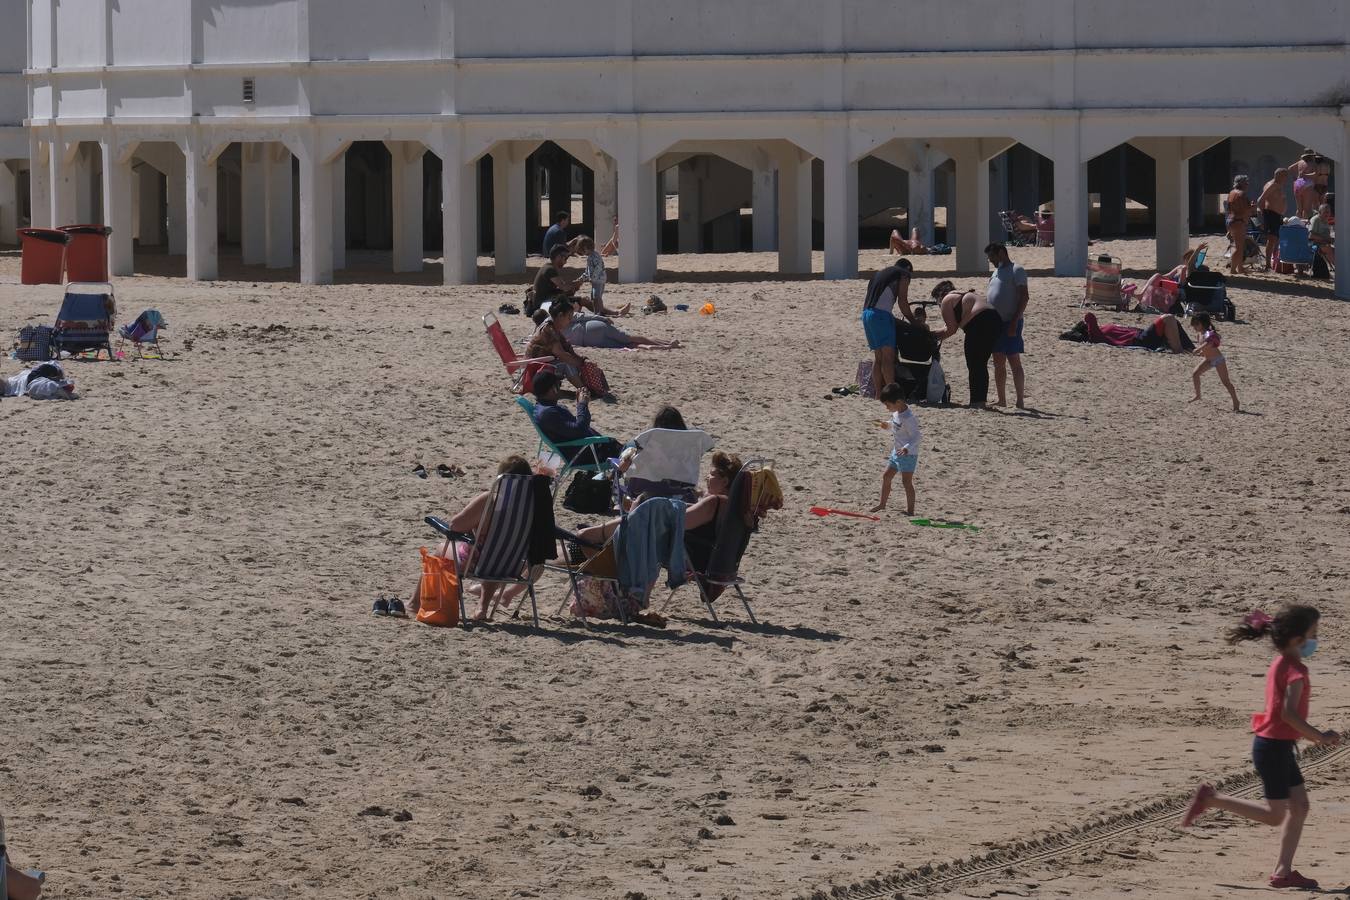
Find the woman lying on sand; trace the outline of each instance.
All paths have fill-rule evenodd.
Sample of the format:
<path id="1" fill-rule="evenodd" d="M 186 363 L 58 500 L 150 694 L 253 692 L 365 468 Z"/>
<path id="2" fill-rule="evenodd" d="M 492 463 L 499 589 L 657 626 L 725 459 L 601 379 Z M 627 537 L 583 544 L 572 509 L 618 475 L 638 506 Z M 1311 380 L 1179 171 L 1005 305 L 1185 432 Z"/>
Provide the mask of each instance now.
<path id="1" fill-rule="evenodd" d="M 660 350 L 679 349 L 682 345 L 678 340 L 666 341 L 630 334 L 615 326 L 609 317 L 573 310 L 563 330 L 563 335 L 568 343 L 578 346 L 606 349 L 627 349 Z M 541 309 L 534 314 L 534 321 L 539 328 L 549 317 L 552 309 L 551 304 L 549 310 Z"/>
<path id="2" fill-rule="evenodd" d="M 471 534 L 478 540 L 477 530 L 491 494 L 491 488 L 477 495 L 456 515 L 449 520 L 450 530 Z M 500 583 L 480 583 L 478 587 L 480 602 L 478 612 L 471 617 L 471 621 L 488 621 L 490 601 L 500 588 L 502 592 L 497 605 L 505 605 L 525 590 L 525 585 L 504 585 Z M 533 475 L 530 464 L 521 456 L 513 455 L 502 459 L 497 469 L 497 475 Z M 455 544 L 460 571 L 467 565 L 472 546 L 468 544 Z M 420 580 L 410 602 L 411 611 L 414 616 L 420 608 Z"/>
<path id="3" fill-rule="evenodd" d="M 1148 327 L 1140 328 L 1116 324 L 1099 325 L 1094 313 L 1085 313 L 1083 321 L 1059 337 L 1063 340 L 1090 343 L 1103 343 L 1119 347 L 1138 347 L 1154 351 L 1169 350 L 1173 353 L 1185 353 L 1195 350 L 1194 344 L 1179 325 L 1176 317 L 1170 314 L 1159 315 Z"/>

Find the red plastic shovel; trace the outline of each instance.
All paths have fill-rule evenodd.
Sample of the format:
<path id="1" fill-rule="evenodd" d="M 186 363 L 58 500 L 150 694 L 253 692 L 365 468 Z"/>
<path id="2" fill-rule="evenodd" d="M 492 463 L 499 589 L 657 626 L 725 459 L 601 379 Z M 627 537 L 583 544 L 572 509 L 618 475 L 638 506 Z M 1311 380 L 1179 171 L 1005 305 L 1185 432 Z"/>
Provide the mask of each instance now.
<path id="1" fill-rule="evenodd" d="M 809 509 L 812 514 L 823 517 L 831 515 L 837 515 L 871 520 L 874 521 L 881 521 L 880 517 L 873 515 L 836 509 L 817 506 L 814 506 Z"/>

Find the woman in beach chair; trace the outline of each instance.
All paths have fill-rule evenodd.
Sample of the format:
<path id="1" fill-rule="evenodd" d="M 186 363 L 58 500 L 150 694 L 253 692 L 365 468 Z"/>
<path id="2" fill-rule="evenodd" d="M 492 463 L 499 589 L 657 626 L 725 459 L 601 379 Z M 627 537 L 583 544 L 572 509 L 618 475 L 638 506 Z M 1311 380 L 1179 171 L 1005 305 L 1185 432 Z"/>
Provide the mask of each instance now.
<path id="1" fill-rule="evenodd" d="M 704 431 L 687 427 L 681 414 L 674 406 L 661 406 L 654 416 L 651 428 L 641 433 L 625 446 L 617 471 L 624 479 L 624 493 L 637 501 L 653 496 L 677 497 L 693 503 L 697 498 L 697 486 L 700 462 L 702 455 L 715 446 L 712 438 Z"/>
<path id="2" fill-rule="evenodd" d="M 475 496 L 463 509 L 446 523 L 451 531 L 471 536 L 474 540 L 461 542 L 448 541 L 441 555 L 453 552 L 457 558 L 457 569 L 460 573 L 469 571 L 470 556 L 475 546 L 484 535 L 480 534 L 494 491 L 490 488 Z M 490 619 L 489 603 L 500 588 L 501 596 L 497 598 L 497 605 L 509 602 L 526 590 L 527 585 L 522 583 L 503 584 L 481 581 L 478 586 L 479 607 L 473 621 L 484 621 Z M 501 460 L 497 469 L 497 476 L 529 476 L 533 474 L 530 464 L 520 455 L 512 455 Z M 420 581 L 410 601 L 410 608 L 414 616 L 420 607 Z"/>

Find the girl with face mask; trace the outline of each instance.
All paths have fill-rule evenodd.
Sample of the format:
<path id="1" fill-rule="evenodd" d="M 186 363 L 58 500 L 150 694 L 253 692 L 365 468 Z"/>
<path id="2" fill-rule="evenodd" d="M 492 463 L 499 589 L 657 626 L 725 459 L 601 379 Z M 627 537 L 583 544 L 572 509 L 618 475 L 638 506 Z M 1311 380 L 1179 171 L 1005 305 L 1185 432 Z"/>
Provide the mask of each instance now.
<path id="1" fill-rule="evenodd" d="M 1257 610 L 1226 633 L 1229 644 L 1269 637 L 1278 653 L 1267 671 L 1264 709 L 1252 717 L 1253 763 L 1264 788 L 1265 804 L 1220 794 L 1210 784 L 1202 784 L 1196 790 L 1182 823 L 1189 826 L 1208 809 L 1220 809 L 1282 830 L 1278 863 L 1268 882 L 1274 888 L 1316 889 L 1318 883 L 1293 869 L 1293 859 L 1309 809 L 1308 795 L 1296 759 L 1296 742 L 1301 738 L 1316 744 L 1338 744 L 1342 738 L 1335 731 L 1319 731 L 1307 722 L 1311 689 L 1309 671 L 1304 661 L 1317 650 L 1319 612 L 1311 606 L 1291 605 L 1271 617 Z"/>

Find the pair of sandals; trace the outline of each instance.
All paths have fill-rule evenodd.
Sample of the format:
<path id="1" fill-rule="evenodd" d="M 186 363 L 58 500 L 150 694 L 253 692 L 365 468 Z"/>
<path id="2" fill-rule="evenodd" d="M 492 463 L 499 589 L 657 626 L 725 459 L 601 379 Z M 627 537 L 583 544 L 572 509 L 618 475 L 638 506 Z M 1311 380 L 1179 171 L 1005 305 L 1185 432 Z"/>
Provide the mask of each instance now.
<path id="1" fill-rule="evenodd" d="M 372 615 L 379 616 L 389 616 L 406 618 L 407 614 L 406 608 L 402 601 L 396 597 L 385 598 L 382 594 L 372 602 Z"/>
<path id="2" fill-rule="evenodd" d="M 659 296 L 651 295 L 643 307 L 642 312 L 644 315 L 668 312 L 668 308 Z"/>
<path id="3" fill-rule="evenodd" d="M 461 477 L 466 474 L 465 470 L 461 467 L 457 465 L 447 465 L 443 463 L 437 466 L 435 470 L 440 477 L 449 479 Z M 422 479 L 428 478 L 428 470 L 420 463 L 413 469 L 413 474 Z"/>

